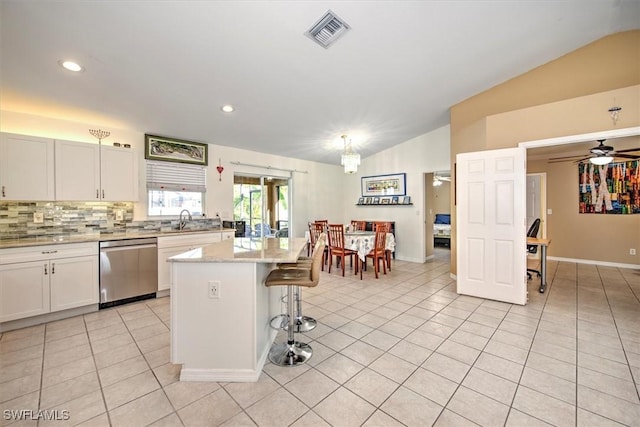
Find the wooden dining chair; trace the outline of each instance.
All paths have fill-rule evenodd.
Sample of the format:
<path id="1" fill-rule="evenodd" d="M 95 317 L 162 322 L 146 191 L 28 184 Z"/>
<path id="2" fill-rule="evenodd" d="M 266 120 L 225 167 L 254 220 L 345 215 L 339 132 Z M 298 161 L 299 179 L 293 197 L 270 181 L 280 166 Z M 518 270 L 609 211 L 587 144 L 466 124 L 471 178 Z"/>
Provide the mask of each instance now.
<path id="1" fill-rule="evenodd" d="M 355 220 L 351 220 L 350 224 L 353 231 L 365 231 L 366 227 L 366 221 Z"/>
<path id="2" fill-rule="evenodd" d="M 351 266 L 353 269 L 353 258 L 355 255 L 357 260 L 357 251 L 345 248 L 344 235 L 344 228 L 343 224 L 328 224 L 328 231 L 329 253 L 329 265 L 328 270 L 329 274 L 331 271 L 333 256 L 336 256 L 336 262 L 340 257 L 343 277 L 345 274 L 345 270 L 346 258 L 349 257 Z M 356 274 L 358 265 L 356 262 L 356 270 L 354 274 Z"/>
<path id="3" fill-rule="evenodd" d="M 391 222 L 374 222 L 373 227 L 375 232 L 376 231 L 381 230 L 385 230 L 386 234 L 391 232 Z M 391 271 L 391 259 L 392 257 L 391 250 L 386 250 L 385 248 L 385 259 L 386 265 L 388 270 Z"/>
<path id="4" fill-rule="evenodd" d="M 311 254 L 312 255 L 318 239 L 321 234 L 326 232 L 326 227 L 321 223 L 315 222 L 313 223 L 309 223 L 310 240 Z M 321 268 L 324 272 L 324 267 L 328 260 L 329 250 L 326 244 L 323 249 L 324 252 L 322 256 L 322 266 Z"/>
<path id="5" fill-rule="evenodd" d="M 325 231 L 328 227 L 328 220 L 315 220 L 314 223 L 318 223 L 322 224 L 325 228 Z"/>
<path id="6" fill-rule="evenodd" d="M 362 281 L 362 271 L 364 268 L 368 258 L 372 259 L 374 266 L 375 275 L 376 279 L 379 278 L 380 260 L 382 260 L 382 264 L 384 273 L 385 275 L 387 273 L 386 262 L 386 239 L 387 231 L 384 230 L 384 227 L 380 227 L 376 232 L 375 237 L 375 241 L 374 246 L 370 252 L 366 256 L 364 261 L 357 260 L 361 263 L 359 270 L 360 270 L 360 278 Z"/>

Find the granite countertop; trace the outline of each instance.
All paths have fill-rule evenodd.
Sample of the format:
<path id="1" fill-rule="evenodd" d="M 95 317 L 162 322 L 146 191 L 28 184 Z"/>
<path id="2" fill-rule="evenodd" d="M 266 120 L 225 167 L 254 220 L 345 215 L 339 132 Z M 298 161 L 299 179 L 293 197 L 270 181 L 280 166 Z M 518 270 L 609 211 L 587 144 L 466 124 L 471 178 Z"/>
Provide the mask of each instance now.
<path id="1" fill-rule="evenodd" d="M 80 243 L 106 241 L 158 237 L 180 236 L 184 235 L 221 232 L 235 232 L 235 229 L 229 228 L 215 228 L 211 229 L 172 231 L 164 231 L 142 232 L 128 233 L 124 232 L 120 233 L 114 233 L 74 235 L 47 236 L 0 240 L 0 249 L 11 248 L 35 246 L 52 245 L 72 243 Z"/>
<path id="2" fill-rule="evenodd" d="M 256 237 L 254 238 L 240 238 L 228 239 L 218 243 L 204 246 L 169 258 L 171 262 L 217 263 L 227 262 L 242 263 L 263 263 L 296 262 L 307 243 L 306 238 L 282 238 Z"/>

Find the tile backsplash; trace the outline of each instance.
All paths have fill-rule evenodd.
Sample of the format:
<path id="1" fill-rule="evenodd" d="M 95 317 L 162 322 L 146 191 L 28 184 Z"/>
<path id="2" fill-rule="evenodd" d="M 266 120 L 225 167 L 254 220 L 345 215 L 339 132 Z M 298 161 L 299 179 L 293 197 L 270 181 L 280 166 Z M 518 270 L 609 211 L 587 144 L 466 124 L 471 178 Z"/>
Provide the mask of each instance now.
<path id="1" fill-rule="evenodd" d="M 139 221 L 133 221 L 133 202 L 48 202 L 28 201 L 26 202 L 0 202 L 0 240 L 66 235 L 159 232 L 171 231 L 178 228 L 178 219 L 171 219 Z M 201 218 L 188 222 L 186 229 L 208 229 L 220 226 L 219 218 Z M 42 214 L 43 218 L 42 223 L 33 222 L 35 213 Z"/>

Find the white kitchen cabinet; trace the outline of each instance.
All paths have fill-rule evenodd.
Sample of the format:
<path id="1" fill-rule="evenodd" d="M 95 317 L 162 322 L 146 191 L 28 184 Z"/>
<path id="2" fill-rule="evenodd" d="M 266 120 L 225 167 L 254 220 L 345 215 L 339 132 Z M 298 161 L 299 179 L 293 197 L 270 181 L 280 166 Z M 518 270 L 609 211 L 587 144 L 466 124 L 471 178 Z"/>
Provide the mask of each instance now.
<path id="1" fill-rule="evenodd" d="M 99 303 L 98 260 L 97 254 L 89 256 L 66 258 L 50 261 L 50 309 L 52 312 Z"/>
<path id="2" fill-rule="evenodd" d="M 94 144 L 55 140 L 55 152 L 56 200 L 110 201 L 138 201 L 138 172 L 136 152 L 129 148 L 114 147 Z"/>
<path id="3" fill-rule="evenodd" d="M 138 201 L 138 164 L 136 152 L 130 148 L 125 148 L 106 146 L 102 146 L 100 155 L 101 177 L 101 199 L 107 201 Z"/>
<path id="4" fill-rule="evenodd" d="M 50 139 L 28 136 L 3 133 L 0 136 L 0 200 L 36 200 L 45 201 L 54 200 L 55 196 L 54 177 L 54 141 Z"/>
<path id="5" fill-rule="evenodd" d="M 55 176 L 56 200 L 68 200 L 96 201 L 100 200 L 100 146 L 96 144 L 55 140 Z"/>
<path id="6" fill-rule="evenodd" d="M 35 261 L 14 264 L 0 265 L 0 322 L 8 321 L 43 314 L 50 312 L 50 294 L 48 270 L 48 261 L 42 262 Z"/>
<path id="7" fill-rule="evenodd" d="M 232 231 L 221 232 L 221 240 L 233 239 L 235 237 L 235 233 L 236 232 Z"/>
<path id="8" fill-rule="evenodd" d="M 224 233 L 216 232 L 210 233 L 186 234 L 183 235 L 158 237 L 158 291 L 162 291 L 170 289 L 171 281 L 171 263 L 166 260 L 175 255 L 186 252 L 190 250 L 216 242 L 220 242 Z"/>
<path id="9" fill-rule="evenodd" d="M 8 321 L 98 303 L 99 294 L 98 279 L 98 243 L 76 243 L 72 244 L 49 245 L 34 247 L 25 247 L 0 250 L 0 322 Z"/>

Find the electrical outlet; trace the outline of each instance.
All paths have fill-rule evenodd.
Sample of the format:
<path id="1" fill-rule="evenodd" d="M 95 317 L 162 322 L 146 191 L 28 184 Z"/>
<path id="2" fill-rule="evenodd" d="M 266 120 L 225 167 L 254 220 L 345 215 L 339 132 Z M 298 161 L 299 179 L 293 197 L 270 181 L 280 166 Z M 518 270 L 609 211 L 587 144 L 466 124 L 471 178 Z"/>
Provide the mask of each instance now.
<path id="1" fill-rule="evenodd" d="M 629 251 L 629 254 L 632 255 L 636 255 L 636 250 L 635 248 L 631 248 Z"/>
<path id="2" fill-rule="evenodd" d="M 124 211 L 121 209 L 119 209 L 115 211 L 115 219 L 118 221 L 120 221 L 124 220 Z"/>
<path id="3" fill-rule="evenodd" d="M 220 282 L 218 281 L 209 281 L 208 284 L 208 290 L 209 298 L 214 299 L 218 299 L 220 295 Z"/>
<path id="4" fill-rule="evenodd" d="M 33 222 L 36 224 L 42 224 L 44 221 L 44 213 L 42 212 L 34 212 L 33 215 Z"/>

